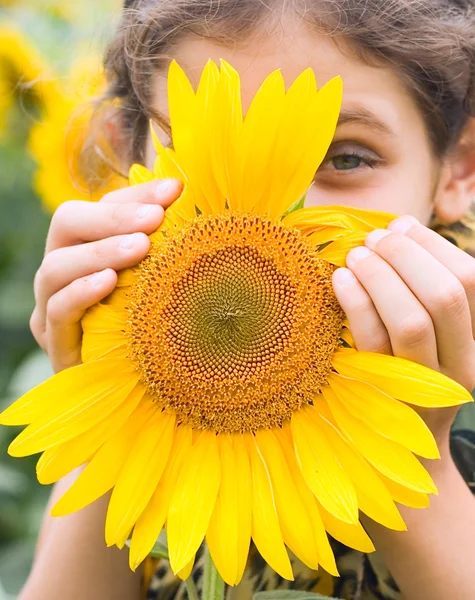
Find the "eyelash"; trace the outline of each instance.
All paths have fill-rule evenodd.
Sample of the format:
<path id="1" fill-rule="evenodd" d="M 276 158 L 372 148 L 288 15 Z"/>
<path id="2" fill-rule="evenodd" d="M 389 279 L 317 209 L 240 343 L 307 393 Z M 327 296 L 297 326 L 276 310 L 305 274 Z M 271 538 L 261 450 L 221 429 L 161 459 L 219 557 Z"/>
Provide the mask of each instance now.
<path id="1" fill-rule="evenodd" d="M 322 167 L 332 164 L 334 160 L 342 157 L 357 158 L 363 163 L 363 165 L 359 165 L 354 168 L 346 169 L 338 169 L 333 165 L 334 167 L 332 171 L 341 175 L 347 175 L 361 171 L 361 167 L 366 168 L 375 169 L 381 164 L 382 160 L 373 153 L 364 151 L 364 150 L 353 149 L 346 151 L 344 147 L 340 148 L 334 149 L 335 153 L 324 160 Z"/>

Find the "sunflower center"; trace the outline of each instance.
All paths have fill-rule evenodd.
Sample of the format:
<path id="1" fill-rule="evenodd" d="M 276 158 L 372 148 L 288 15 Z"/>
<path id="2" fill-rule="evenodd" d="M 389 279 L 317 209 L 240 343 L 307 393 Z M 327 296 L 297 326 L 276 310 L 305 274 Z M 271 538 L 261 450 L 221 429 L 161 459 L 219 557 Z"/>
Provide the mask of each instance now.
<path id="1" fill-rule="evenodd" d="M 286 228 L 280 222 L 260 217 L 228 213 L 197 218 L 181 230 L 166 235 L 153 244 L 148 258 L 140 264 L 138 281 L 131 295 L 128 326 L 129 351 L 152 398 L 161 406 L 176 413 L 181 420 L 197 428 L 226 432 L 250 431 L 280 425 L 304 404 L 311 402 L 326 380 L 334 351 L 338 347 L 343 315 L 334 295 L 331 284 L 332 267 L 324 261 L 297 231 Z"/>

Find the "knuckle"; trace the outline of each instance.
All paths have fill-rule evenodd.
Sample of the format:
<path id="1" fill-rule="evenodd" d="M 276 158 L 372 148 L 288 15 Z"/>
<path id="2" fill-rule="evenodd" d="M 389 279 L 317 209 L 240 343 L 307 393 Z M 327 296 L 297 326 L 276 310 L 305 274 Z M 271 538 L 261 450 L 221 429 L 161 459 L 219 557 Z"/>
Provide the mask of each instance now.
<path id="1" fill-rule="evenodd" d="M 466 307 L 467 303 L 466 293 L 464 288 L 460 282 L 454 280 L 454 282 L 444 286 L 442 290 L 438 295 L 436 301 L 436 307 L 441 311 L 457 315 L 463 312 Z"/>
<path id="2" fill-rule="evenodd" d="M 64 310 L 63 303 L 58 295 L 54 295 L 48 300 L 46 313 L 48 322 L 53 326 L 62 324 L 63 320 Z"/>
<path id="3" fill-rule="evenodd" d="M 368 345 L 371 349 L 372 352 L 379 353 L 385 353 L 391 346 L 389 337 L 387 331 L 382 329 L 380 329 L 373 333 L 369 338 Z"/>
<path id="4" fill-rule="evenodd" d="M 53 215 L 51 222 L 51 229 L 55 228 L 71 221 L 72 217 L 75 213 L 77 208 L 82 203 L 79 201 L 72 200 L 63 203 L 57 208 Z"/>
<path id="5" fill-rule="evenodd" d="M 467 293 L 475 293 L 475 261 L 472 261 L 473 265 L 471 268 L 465 269 L 458 273 L 458 278 Z"/>
<path id="6" fill-rule="evenodd" d="M 399 322 L 397 329 L 397 336 L 410 346 L 416 346 L 423 345 L 433 335 L 433 326 L 430 317 L 422 312 L 414 312 Z"/>
<path id="7" fill-rule="evenodd" d="M 35 277 L 35 282 L 38 285 L 50 284 L 55 279 L 57 271 L 58 265 L 57 256 L 58 258 L 58 250 L 53 250 L 45 256 L 39 269 Z"/>

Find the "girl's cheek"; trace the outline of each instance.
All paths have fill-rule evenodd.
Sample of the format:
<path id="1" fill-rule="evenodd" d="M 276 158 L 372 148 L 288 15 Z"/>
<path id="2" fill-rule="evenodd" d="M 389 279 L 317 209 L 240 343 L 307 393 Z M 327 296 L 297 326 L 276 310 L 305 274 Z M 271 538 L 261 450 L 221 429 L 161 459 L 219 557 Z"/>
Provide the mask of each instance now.
<path id="1" fill-rule="evenodd" d="M 431 185 L 423 185 L 421 178 L 409 177 L 407 173 L 381 167 L 367 173 L 327 173 L 317 174 L 315 180 L 308 193 L 305 206 L 338 205 L 388 212 L 400 215 L 408 214 L 415 217 L 420 221 L 424 223 L 429 220 L 432 210 Z"/>

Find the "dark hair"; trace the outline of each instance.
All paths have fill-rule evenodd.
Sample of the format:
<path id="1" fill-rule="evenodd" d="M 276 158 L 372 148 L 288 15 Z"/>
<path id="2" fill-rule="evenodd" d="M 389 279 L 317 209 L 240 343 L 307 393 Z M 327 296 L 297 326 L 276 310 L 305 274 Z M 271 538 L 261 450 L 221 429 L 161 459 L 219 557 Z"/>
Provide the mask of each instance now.
<path id="1" fill-rule="evenodd" d="M 90 182 L 104 160 L 105 153 L 100 146 L 105 138 L 103 123 L 117 116 L 121 133 L 120 171 L 126 172 L 132 161 L 143 162 L 148 121 L 151 117 L 166 128 L 168 123 L 151 106 L 151 82 L 154 71 L 167 67 L 173 46 L 189 34 L 209 38 L 223 45 L 236 44 L 258 33 L 263 25 L 268 32 L 272 24 L 277 24 L 283 12 L 292 11 L 310 27 L 327 32 L 370 64 L 391 65 L 399 72 L 419 106 L 424 117 L 435 155 L 441 158 L 456 144 L 469 118 L 475 111 L 475 0 L 266 0 L 135 0 L 127 3 L 116 33 L 106 52 L 105 69 L 109 85 L 105 95 L 98 104 L 89 139 L 81 154 L 79 166 Z"/>

